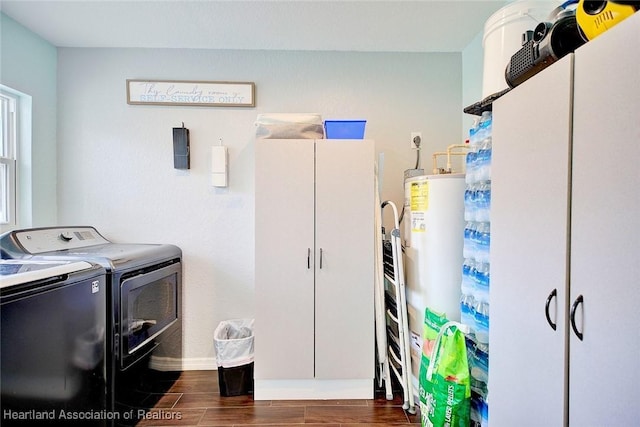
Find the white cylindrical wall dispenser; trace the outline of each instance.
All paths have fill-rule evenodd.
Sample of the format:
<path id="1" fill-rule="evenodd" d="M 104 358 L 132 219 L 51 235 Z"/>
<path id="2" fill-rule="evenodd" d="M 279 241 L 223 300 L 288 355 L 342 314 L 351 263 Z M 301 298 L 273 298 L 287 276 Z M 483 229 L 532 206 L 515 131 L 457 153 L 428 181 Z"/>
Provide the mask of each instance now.
<path id="1" fill-rule="evenodd" d="M 449 320 L 460 321 L 461 267 L 463 260 L 462 254 L 464 231 L 464 206 L 465 174 L 443 174 L 439 175 L 426 175 L 410 178 L 405 181 L 405 262 L 407 305 L 410 334 L 412 338 L 412 369 L 415 383 L 420 364 L 420 354 L 417 345 L 421 343 L 421 338 L 426 307 L 438 312 L 444 312 Z"/>

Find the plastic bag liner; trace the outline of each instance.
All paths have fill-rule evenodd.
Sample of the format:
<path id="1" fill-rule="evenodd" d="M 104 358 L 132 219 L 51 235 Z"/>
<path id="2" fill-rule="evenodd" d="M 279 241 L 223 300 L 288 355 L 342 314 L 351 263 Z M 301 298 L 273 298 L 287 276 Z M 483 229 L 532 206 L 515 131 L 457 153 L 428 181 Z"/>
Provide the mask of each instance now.
<path id="1" fill-rule="evenodd" d="M 260 139 L 324 139 L 324 128 L 322 118 L 320 114 L 310 113 L 272 113 L 270 114 L 259 114 L 255 123 L 256 127 L 256 137 Z"/>
<path id="2" fill-rule="evenodd" d="M 218 367 L 229 368 L 246 365 L 253 362 L 254 358 L 254 336 L 253 331 L 254 319 L 234 319 L 220 322 L 214 332 L 214 345 Z"/>

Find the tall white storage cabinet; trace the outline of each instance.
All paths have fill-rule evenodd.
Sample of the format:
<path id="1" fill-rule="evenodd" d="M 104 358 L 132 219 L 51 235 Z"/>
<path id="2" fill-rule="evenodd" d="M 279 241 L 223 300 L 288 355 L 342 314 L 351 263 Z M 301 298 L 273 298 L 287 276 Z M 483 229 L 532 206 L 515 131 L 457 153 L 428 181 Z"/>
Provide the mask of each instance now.
<path id="1" fill-rule="evenodd" d="M 374 287 L 373 283 L 375 238 L 374 229 L 374 143 L 370 140 L 269 140 L 256 140 L 256 219 L 255 264 L 256 273 L 255 368 L 255 399 L 323 399 L 372 398 L 374 369 Z"/>
<path id="2" fill-rule="evenodd" d="M 490 425 L 597 427 L 601 426 L 636 425 L 640 417 L 638 398 L 640 391 L 640 292 L 639 281 L 640 229 L 637 224 L 640 213 L 640 145 L 640 90 L 635 82 L 640 71 L 640 50 L 629 48 L 629 43 L 640 43 L 640 14 L 634 15 L 494 102 L 493 123 L 491 280 L 489 414 Z"/>
<path id="3" fill-rule="evenodd" d="M 640 228 L 640 88 L 637 82 L 640 71 L 640 49 L 630 49 L 629 43 L 640 46 L 640 12 L 636 14 L 593 41 L 575 54 L 571 219 L 570 296 L 571 308 L 576 307 L 575 320 L 576 333 L 570 332 L 569 397 L 569 420 L 572 426 L 637 425 L 640 421 Z"/>
<path id="4" fill-rule="evenodd" d="M 490 406 L 489 421 L 491 426 L 562 426 L 564 415 L 566 332 L 566 303 L 567 297 L 570 175 L 571 91 L 570 82 L 574 58 L 569 55 L 493 103 L 493 115 L 491 237 L 490 258 L 491 268 L 489 345 L 490 349 L 488 395 Z M 551 321 L 557 324 L 555 331 L 545 320 L 545 302 L 555 290 L 549 309 Z"/>

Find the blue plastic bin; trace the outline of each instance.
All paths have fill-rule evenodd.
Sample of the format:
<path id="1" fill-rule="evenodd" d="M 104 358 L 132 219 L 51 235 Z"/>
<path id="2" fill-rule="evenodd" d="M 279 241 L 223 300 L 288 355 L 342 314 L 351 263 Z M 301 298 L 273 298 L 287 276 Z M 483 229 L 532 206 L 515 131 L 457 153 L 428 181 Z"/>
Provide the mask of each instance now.
<path id="1" fill-rule="evenodd" d="M 363 139 L 365 130 L 366 120 L 325 120 L 324 124 L 325 126 L 325 137 L 328 139 Z"/>

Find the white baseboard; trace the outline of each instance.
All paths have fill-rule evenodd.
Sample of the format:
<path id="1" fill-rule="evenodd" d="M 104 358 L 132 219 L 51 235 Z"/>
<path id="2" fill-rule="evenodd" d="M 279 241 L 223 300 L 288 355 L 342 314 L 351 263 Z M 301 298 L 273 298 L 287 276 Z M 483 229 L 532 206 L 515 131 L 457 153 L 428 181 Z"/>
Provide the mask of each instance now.
<path id="1" fill-rule="evenodd" d="M 334 399 L 373 399 L 374 392 L 373 379 L 345 380 L 323 380 L 312 379 L 308 380 L 255 380 L 254 391 L 254 400 L 265 400 Z"/>
<path id="2" fill-rule="evenodd" d="M 160 371 L 175 371 L 198 370 L 217 370 L 218 368 L 216 358 L 182 358 L 160 357 L 151 355 L 150 368 Z"/>

